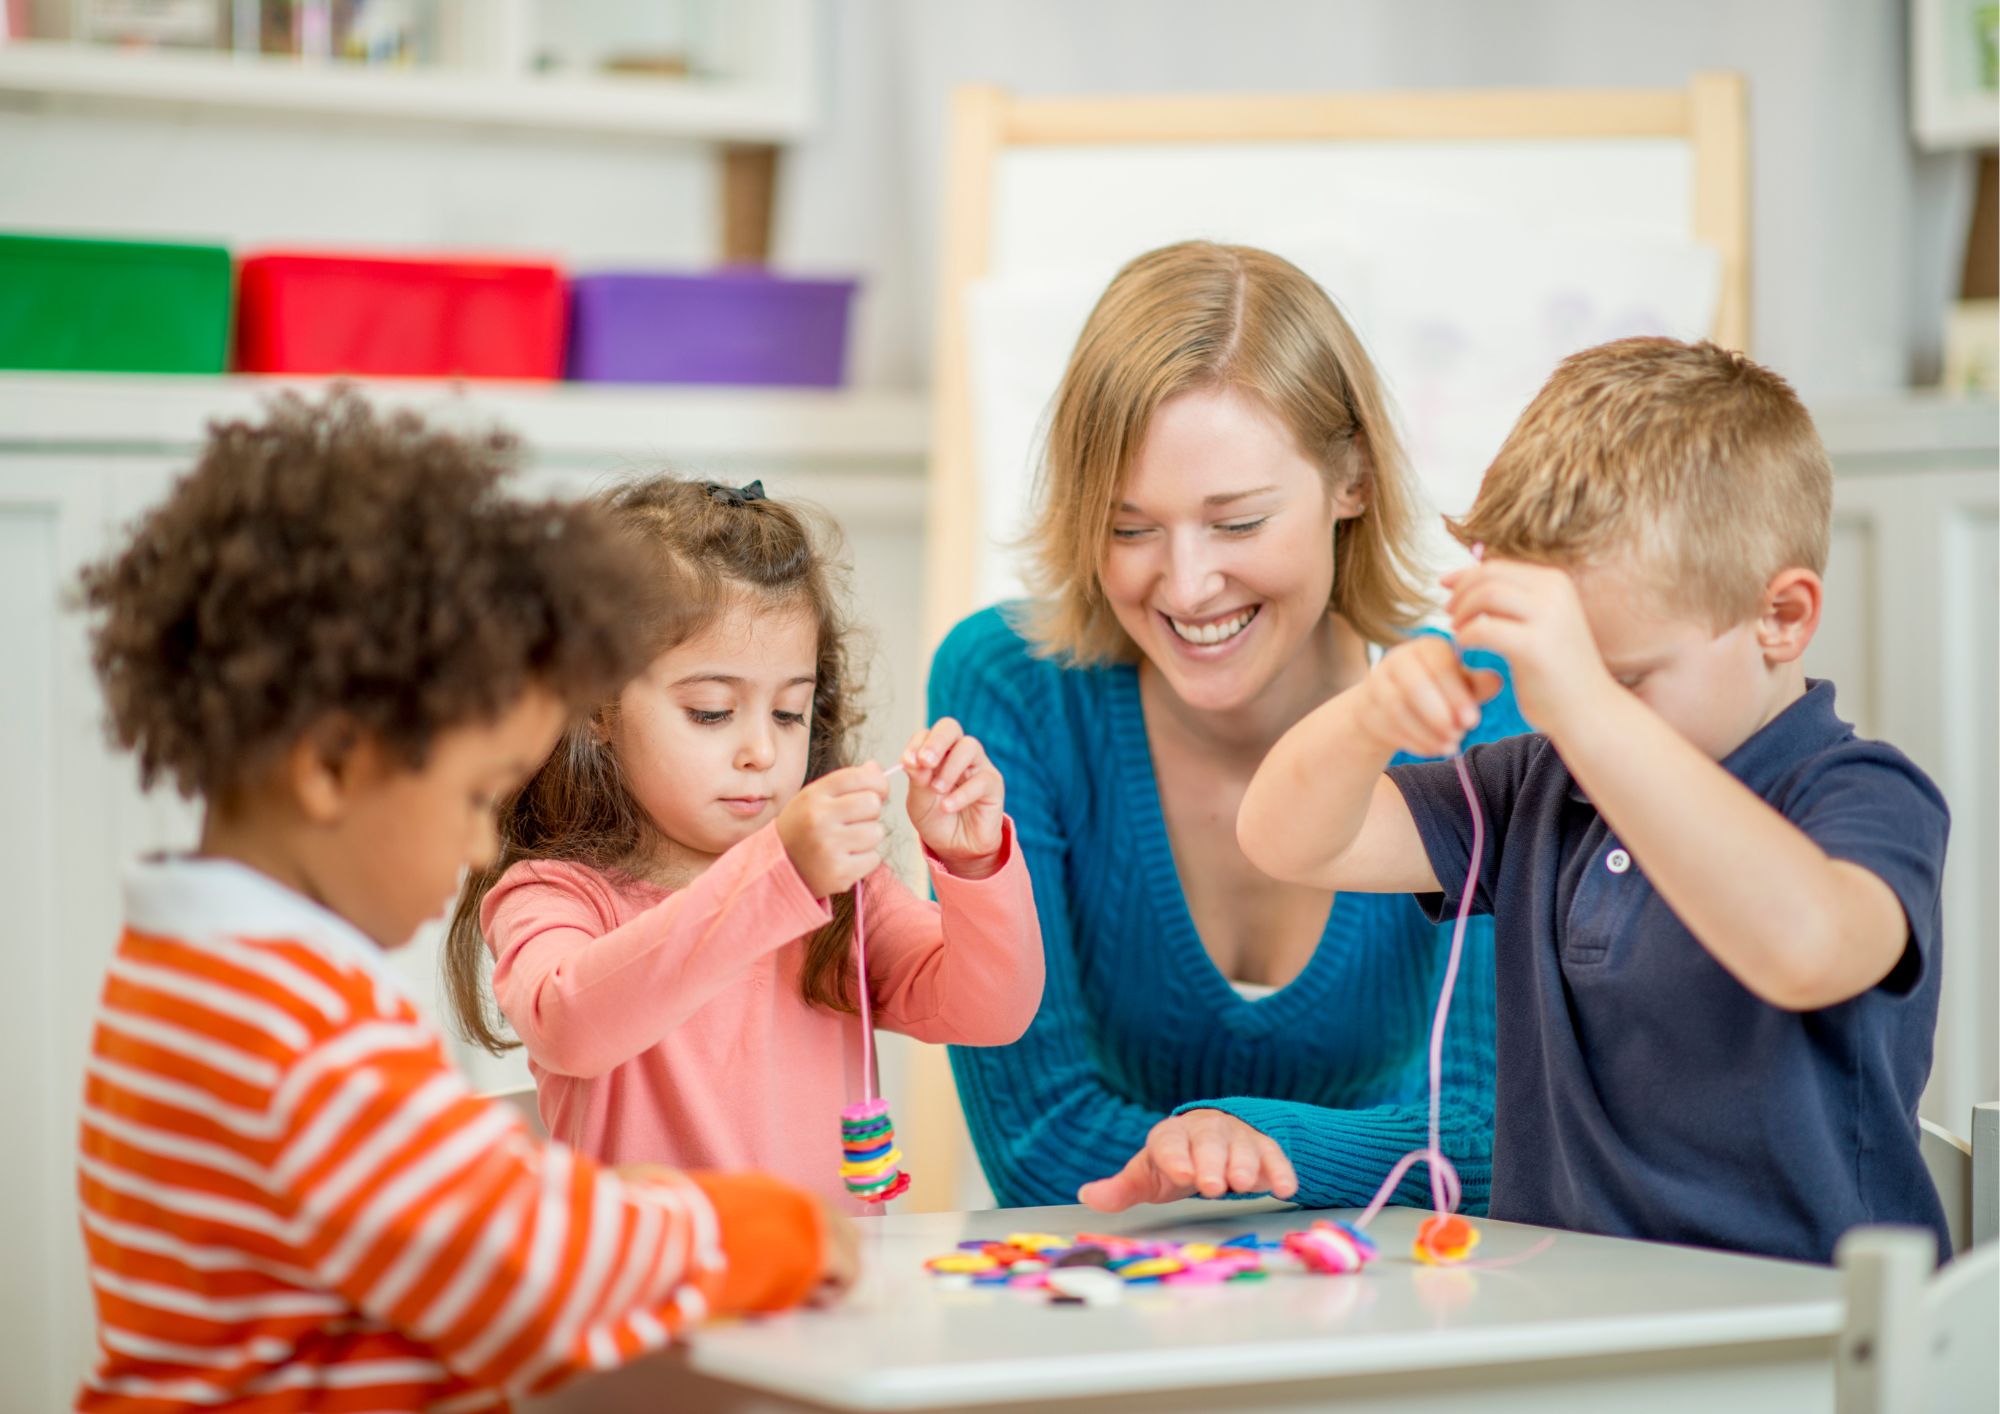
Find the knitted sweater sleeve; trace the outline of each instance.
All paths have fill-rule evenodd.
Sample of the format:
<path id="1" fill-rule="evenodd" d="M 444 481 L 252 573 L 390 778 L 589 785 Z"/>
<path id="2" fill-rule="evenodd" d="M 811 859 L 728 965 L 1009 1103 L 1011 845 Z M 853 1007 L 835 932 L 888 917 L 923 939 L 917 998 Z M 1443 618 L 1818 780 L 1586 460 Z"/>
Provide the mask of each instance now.
<path id="1" fill-rule="evenodd" d="M 1032 659 L 996 610 L 966 620 L 947 638 L 934 659 L 929 687 L 930 716 L 953 716 L 982 743 L 1005 780 L 1009 812 L 1032 883 L 1046 965 L 1042 1000 L 1024 1036 L 1009 1046 L 951 1049 L 952 1063 L 969 1131 L 1000 1206 L 1072 1203 L 1081 1184 L 1119 1172 L 1165 1113 L 1134 1103 L 1108 1086 L 1092 1052 L 1092 1020 L 1081 999 L 1066 868 L 1070 847 L 1063 806 L 1066 796 L 1080 785 L 1075 746 L 1062 740 L 1065 728 L 1050 688 L 1058 667 Z"/>

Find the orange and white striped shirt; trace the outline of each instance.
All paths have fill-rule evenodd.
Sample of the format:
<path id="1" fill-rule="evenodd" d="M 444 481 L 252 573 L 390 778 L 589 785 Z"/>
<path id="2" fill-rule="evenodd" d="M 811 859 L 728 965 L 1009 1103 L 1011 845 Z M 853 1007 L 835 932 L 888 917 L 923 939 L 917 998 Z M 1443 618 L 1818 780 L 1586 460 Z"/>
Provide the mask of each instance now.
<path id="1" fill-rule="evenodd" d="M 818 1207 L 803 1193 L 762 1175 L 621 1177 L 559 1147 L 538 1145 L 511 1111 L 474 1095 L 374 944 L 337 917 L 253 870 L 225 860 L 172 859 L 137 865 L 127 880 L 127 926 L 105 984 L 85 1085 L 78 1169 L 102 1356 L 78 1396 L 84 1411 L 139 1411 L 215 1407 L 252 1410 L 482 1410 L 580 1369 L 609 1367 L 665 1344 L 678 1327 L 711 1311 L 777 1309 L 806 1295 L 822 1262 Z"/>

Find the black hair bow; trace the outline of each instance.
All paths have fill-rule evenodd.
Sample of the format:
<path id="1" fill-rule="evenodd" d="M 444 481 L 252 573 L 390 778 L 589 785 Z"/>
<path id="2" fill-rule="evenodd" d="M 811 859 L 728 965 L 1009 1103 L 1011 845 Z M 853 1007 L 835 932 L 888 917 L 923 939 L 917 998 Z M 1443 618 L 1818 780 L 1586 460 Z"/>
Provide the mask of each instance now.
<path id="1" fill-rule="evenodd" d="M 766 500 L 766 495 L 760 479 L 739 488 L 732 488 L 716 482 L 704 482 L 703 486 L 712 499 L 725 505 L 742 506 L 752 502 Z"/>

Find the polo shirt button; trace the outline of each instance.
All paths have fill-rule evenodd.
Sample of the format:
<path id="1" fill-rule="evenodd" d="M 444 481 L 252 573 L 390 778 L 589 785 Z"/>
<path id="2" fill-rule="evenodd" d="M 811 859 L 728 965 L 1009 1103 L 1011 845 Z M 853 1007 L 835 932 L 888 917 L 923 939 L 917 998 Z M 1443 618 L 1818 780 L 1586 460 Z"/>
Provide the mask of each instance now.
<path id="1" fill-rule="evenodd" d="M 1611 873 L 1619 875 L 1625 874 L 1630 868 L 1632 861 L 1628 852 L 1620 848 L 1611 850 L 1606 859 L 1606 867 Z"/>

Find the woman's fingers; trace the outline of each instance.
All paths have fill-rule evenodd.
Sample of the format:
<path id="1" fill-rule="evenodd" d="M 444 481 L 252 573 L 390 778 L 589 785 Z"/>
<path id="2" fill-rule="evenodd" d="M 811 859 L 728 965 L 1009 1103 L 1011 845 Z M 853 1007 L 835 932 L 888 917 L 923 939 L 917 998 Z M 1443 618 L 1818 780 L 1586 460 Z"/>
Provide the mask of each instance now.
<path id="1" fill-rule="evenodd" d="M 1220 1112 L 1195 1112 L 1163 1121 L 1151 1131 L 1146 1145 L 1117 1175 L 1082 1185 L 1078 1200 L 1099 1211 L 1118 1212 L 1140 1203 L 1167 1202 L 1196 1193 L 1213 1199 L 1234 1193 L 1269 1192 L 1280 1198 L 1291 1198 L 1297 1191 L 1296 1172 L 1276 1141 L 1241 1121 Z"/>
<path id="2" fill-rule="evenodd" d="M 1225 1171 L 1229 1193 L 1253 1193 L 1263 1191 L 1270 1185 L 1266 1171 L 1266 1155 L 1256 1142 L 1260 1136 L 1253 1133 L 1233 1135 L 1229 1145 Z"/>
<path id="3" fill-rule="evenodd" d="M 1149 1148 L 1138 1152 L 1117 1175 L 1084 1184 L 1078 1191 L 1078 1201 L 1096 1210 L 1109 1213 L 1122 1211 L 1143 1202 L 1155 1201 L 1152 1196 L 1159 1188 L 1161 1179 Z"/>
<path id="4" fill-rule="evenodd" d="M 1175 1117 L 1156 1125 L 1149 1136 L 1145 1150 L 1163 1177 L 1180 1187 L 1193 1187 L 1196 1178 L 1195 1160 L 1191 1148 L 1186 1124 Z"/>
<path id="5" fill-rule="evenodd" d="M 1297 1193 L 1296 1171 L 1281 1147 L 1269 1136 L 1259 1132 L 1256 1137 L 1255 1144 L 1261 1159 L 1262 1181 L 1258 1188 L 1247 1191 L 1268 1191 L 1276 1198 L 1289 1199 Z"/>
<path id="6" fill-rule="evenodd" d="M 1228 1168 L 1231 1152 L 1230 1138 L 1220 1125 L 1212 1123 L 1192 1124 L 1189 1145 L 1192 1153 L 1194 1186 L 1203 1196 L 1213 1198 L 1222 1196 L 1230 1190 Z"/>

